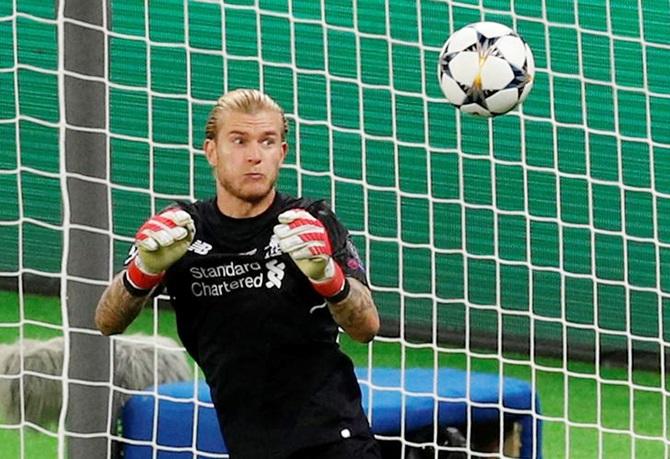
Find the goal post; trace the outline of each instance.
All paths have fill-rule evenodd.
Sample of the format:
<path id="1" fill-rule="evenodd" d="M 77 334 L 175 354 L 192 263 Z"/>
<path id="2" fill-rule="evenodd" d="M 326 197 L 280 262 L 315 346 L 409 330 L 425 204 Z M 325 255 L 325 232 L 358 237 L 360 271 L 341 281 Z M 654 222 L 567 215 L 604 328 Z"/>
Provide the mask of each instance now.
<path id="1" fill-rule="evenodd" d="M 62 408 L 59 420 L 59 456 L 72 459 L 110 456 L 112 442 L 110 437 L 116 414 L 111 412 L 110 385 L 112 381 L 109 340 L 98 334 L 93 321 L 93 310 L 110 277 L 110 216 L 109 208 L 107 120 L 106 45 L 106 3 L 102 0 L 60 0 L 58 7 L 59 67 L 60 117 L 60 176 L 63 193 L 63 242 L 61 294 L 61 305 L 64 329 Z"/>
<path id="2" fill-rule="evenodd" d="M 0 387 L 19 381 L 18 395 L 29 378 L 61 381 L 66 408 L 56 426 L 44 427 L 21 415 L 16 423 L 0 419 L 0 439 L 7 440 L 17 458 L 39 457 L 44 450 L 72 457 L 93 457 L 88 447 L 111 451 L 112 407 L 109 393 L 119 390 L 110 377 L 111 345 L 92 330 L 92 310 L 101 290 L 121 266 L 137 227 L 154 211 L 175 200 L 205 198 L 215 193 L 212 175 L 201 148 L 207 114 L 220 93 L 238 87 L 257 87 L 270 93 L 288 112 L 290 149 L 278 186 L 286 192 L 328 199 L 352 233 L 366 265 L 383 326 L 381 335 L 365 348 L 340 340 L 364 374 L 376 369 L 451 368 L 526 380 L 542 402 L 542 413 L 529 413 L 543 423 L 544 451 L 549 457 L 652 458 L 670 455 L 667 372 L 670 229 L 670 93 L 665 67 L 670 57 L 670 12 L 666 0 L 589 0 L 524 2 L 512 0 L 263 0 L 65 1 L 14 0 L 0 3 L 0 241 L 3 248 L 0 266 L 0 345 L 63 335 L 67 344 L 63 371 L 55 377 L 30 370 L 24 358 L 18 372 L 0 375 Z M 521 110 L 490 120 L 465 116 L 446 103 L 437 82 L 437 54 L 451 32 L 482 19 L 504 23 L 520 33 L 534 52 L 537 70 L 533 89 Z M 153 304 L 139 330 L 150 334 L 175 332 L 169 311 Z M 415 395 L 401 380 L 396 389 L 405 400 Z M 54 302 L 33 295 L 36 290 L 59 298 Z M 386 439 L 417 446 L 399 434 Z M 155 432 L 147 448 L 161 445 Z M 459 426 L 470 439 L 473 426 Z M 439 447 L 433 437 L 420 445 Z M 196 441 L 185 450 L 197 452 Z"/>

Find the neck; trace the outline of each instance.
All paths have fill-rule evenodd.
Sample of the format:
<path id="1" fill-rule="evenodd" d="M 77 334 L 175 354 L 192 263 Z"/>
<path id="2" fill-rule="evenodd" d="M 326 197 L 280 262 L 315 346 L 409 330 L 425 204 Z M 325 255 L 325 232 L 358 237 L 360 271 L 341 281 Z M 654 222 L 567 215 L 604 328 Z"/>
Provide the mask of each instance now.
<path id="1" fill-rule="evenodd" d="M 276 193 L 274 188 L 264 197 L 257 201 L 248 201 L 232 195 L 228 193 L 220 187 L 217 186 L 217 205 L 220 211 L 226 216 L 234 218 L 249 218 L 259 215 L 268 209 L 274 200 Z"/>

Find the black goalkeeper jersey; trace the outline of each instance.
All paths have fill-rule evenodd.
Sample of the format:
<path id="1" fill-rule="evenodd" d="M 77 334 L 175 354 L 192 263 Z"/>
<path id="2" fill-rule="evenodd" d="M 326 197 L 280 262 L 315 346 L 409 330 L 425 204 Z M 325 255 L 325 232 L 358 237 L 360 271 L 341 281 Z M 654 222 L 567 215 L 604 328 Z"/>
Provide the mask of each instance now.
<path id="1" fill-rule="evenodd" d="M 351 360 L 340 350 L 336 340 L 338 329 L 323 298 L 319 296 L 288 255 L 283 253 L 273 232 L 279 213 L 292 208 L 303 208 L 322 221 L 330 236 L 335 258 L 346 274 L 367 284 L 366 275 L 347 231 L 323 201 L 311 201 L 278 193 L 270 208 L 256 217 L 240 219 L 225 216 L 219 210 L 214 199 L 181 205 L 193 218 L 196 229 L 195 237 L 185 256 L 167 271 L 164 282 L 176 312 L 178 332 L 183 344 L 204 372 L 231 457 L 237 459 L 281 458 L 300 448 L 335 441 L 349 434 L 369 433 L 369 426 L 361 406 L 361 396 Z"/>

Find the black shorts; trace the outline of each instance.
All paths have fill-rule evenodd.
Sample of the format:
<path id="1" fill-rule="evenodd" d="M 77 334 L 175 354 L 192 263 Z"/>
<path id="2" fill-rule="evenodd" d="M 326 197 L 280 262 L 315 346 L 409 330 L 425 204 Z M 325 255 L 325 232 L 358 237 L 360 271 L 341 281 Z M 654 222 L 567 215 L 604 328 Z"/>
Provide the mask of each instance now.
<path id="1" fill-rule="evenodd" d="M 332 443 L 316 446 L 301 450 L 290 455 L 287 459 L 381 459 L 381 454 L 379 445 L 373 437 L 366 435 L 358 435 Z"/>

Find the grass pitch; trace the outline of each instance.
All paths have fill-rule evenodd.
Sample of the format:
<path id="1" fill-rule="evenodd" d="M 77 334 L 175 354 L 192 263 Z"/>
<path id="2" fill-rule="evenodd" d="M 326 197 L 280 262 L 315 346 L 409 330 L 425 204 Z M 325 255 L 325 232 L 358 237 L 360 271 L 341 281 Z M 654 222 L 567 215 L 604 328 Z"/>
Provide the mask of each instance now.
<path id="1" fill-rule="evenodd" d="M 668 402 L 663 392 L 665 379 L 660 373 L 639 371 L 630 372 L 625 368 L 598 368 L 582 362 L 564 362 L 554 359 L 536 360 L 533 365 L 523 356 L 500 356 L 483 351 L 466 353 L 463 349 L 441 348 L 397 342 L 375 341 L 369 346 L 358 344 L 343 336 L 340 344 L 357 366 L 404 367 L 433 367 L 436 363 L 441 366 L 487 372 L 492 372 L 533 382 L 540 395 L 544 424 L 543 450 L 546 458 L 571 458 L 656 459 L 667 455 L 665 439 L 669 436 L 664 430 L 664 404 Z M 61 334 L 62 324 L 59 298 L 25 295 L 22 304 L 14 292 L 0 292 L 0 344 L 13 342 L 20 338 L 47 339 Z M 0 456 L 4 459 L 40 459 L 57 457 L 57 426 L 51 426 L 46 433 L 27 426 L 0 424 Z M 178 340 L 174 314 L 170 309 L 153 310 L 149 308 L 144 310 L 127 332 L 158 333 Z"/>

